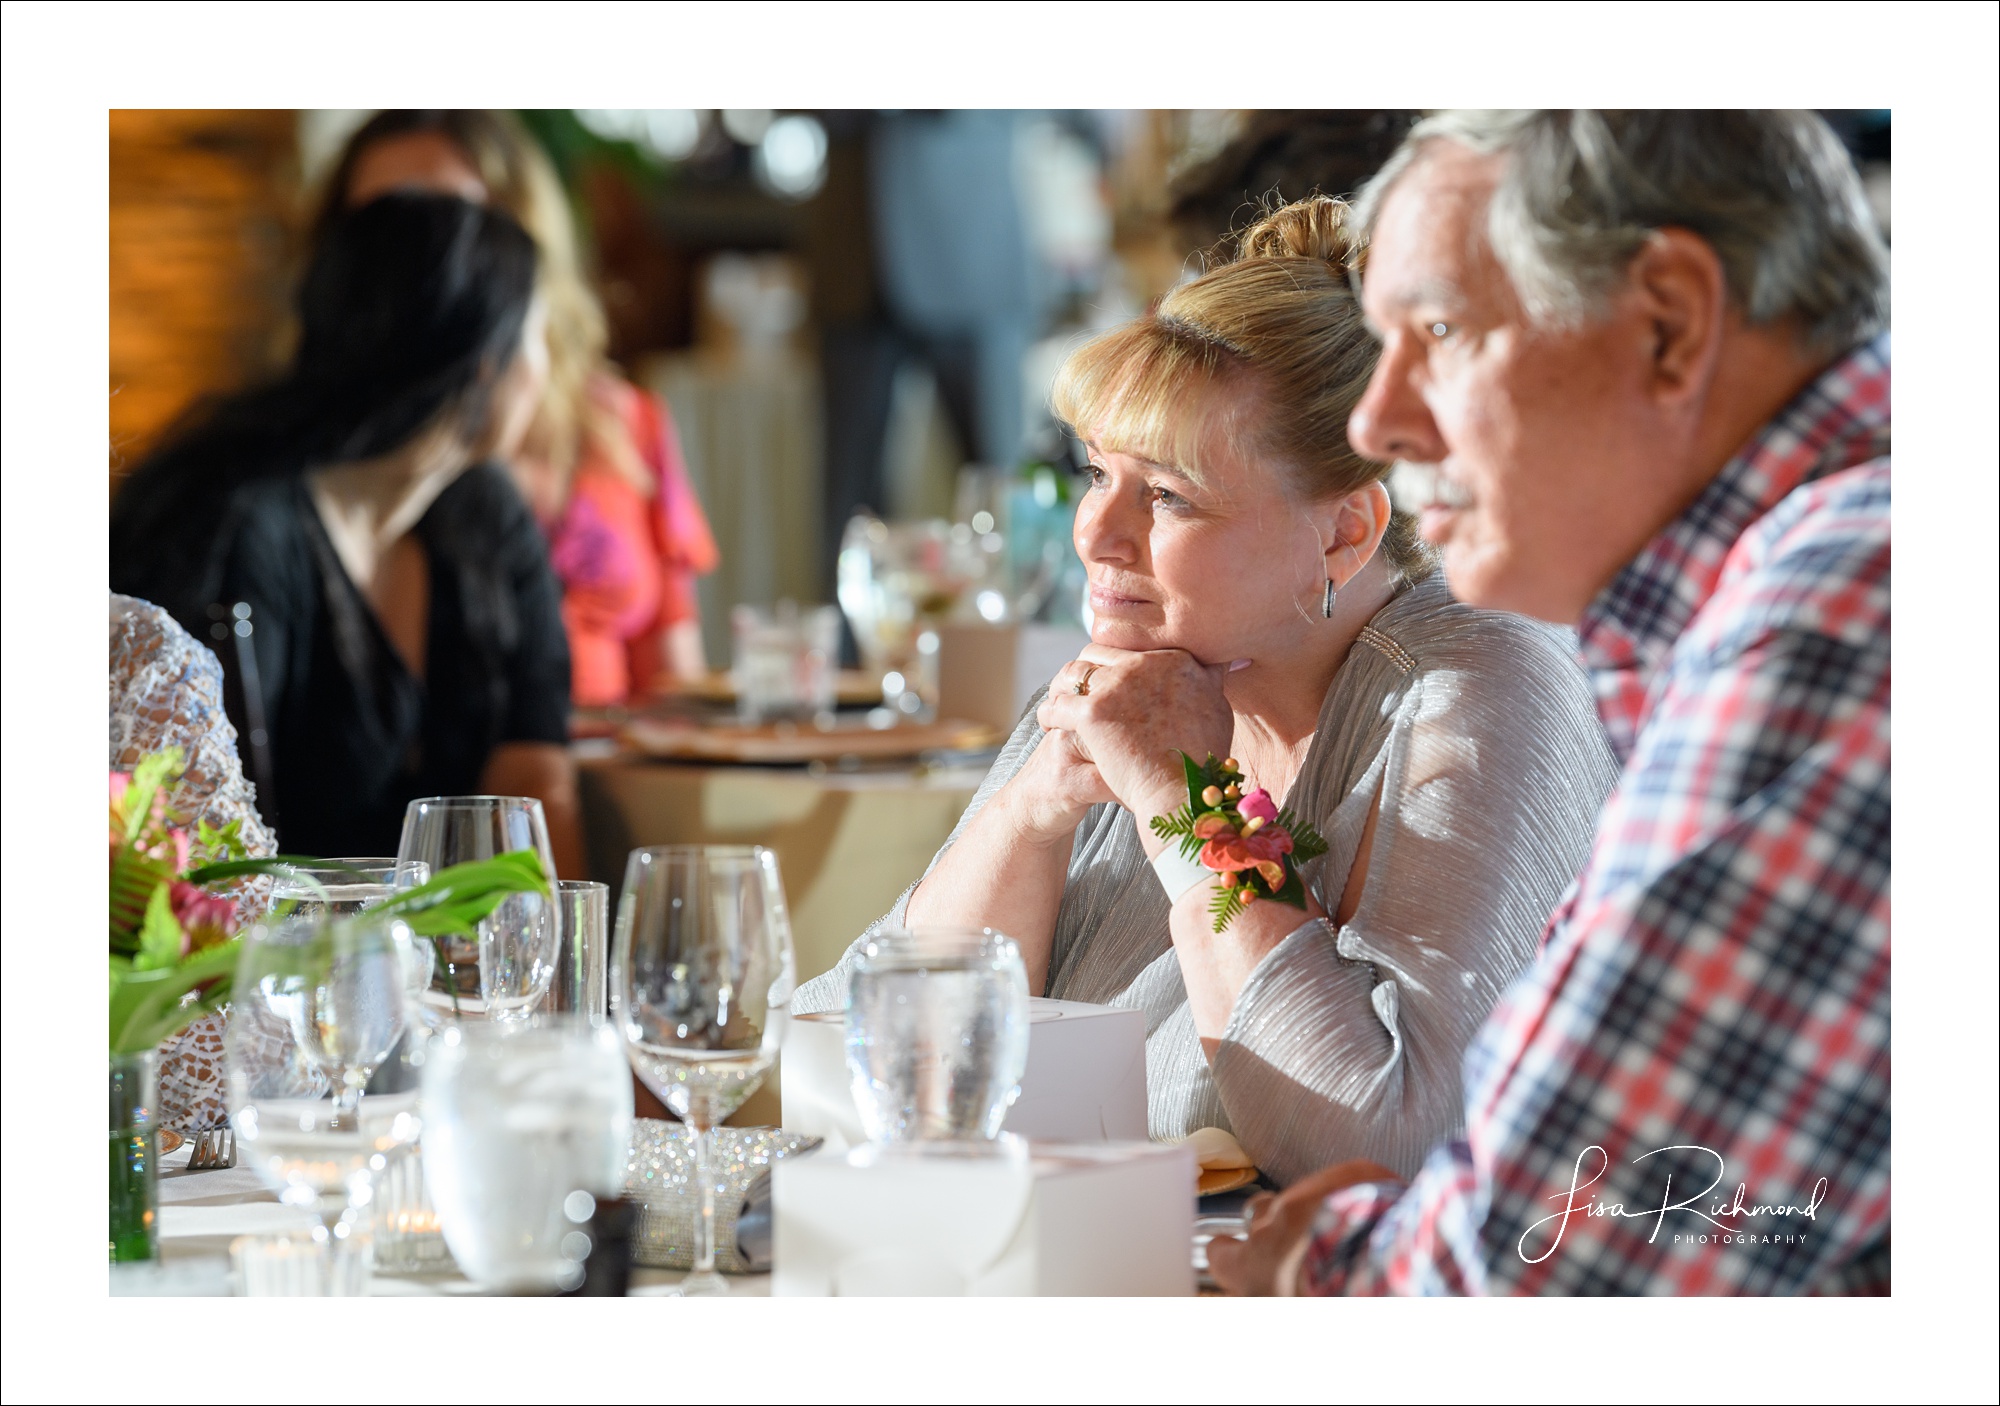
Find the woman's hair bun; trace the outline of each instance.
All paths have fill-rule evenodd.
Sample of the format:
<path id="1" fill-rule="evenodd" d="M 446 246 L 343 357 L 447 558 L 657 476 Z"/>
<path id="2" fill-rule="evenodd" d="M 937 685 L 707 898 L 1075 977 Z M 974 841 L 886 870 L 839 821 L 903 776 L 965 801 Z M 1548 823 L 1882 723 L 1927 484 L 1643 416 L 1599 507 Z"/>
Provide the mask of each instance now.
<path id="1" fill-rule="evenodd" d="M 1319 260 L 1344 268 L 1351 263 L 1359 242 L 1349 227 L 1350 206 L 1344 201 L 1322 194 L 1266 209 L 1262 215 L 1238 236 L 1236 258 L 1298 258 Z"/>

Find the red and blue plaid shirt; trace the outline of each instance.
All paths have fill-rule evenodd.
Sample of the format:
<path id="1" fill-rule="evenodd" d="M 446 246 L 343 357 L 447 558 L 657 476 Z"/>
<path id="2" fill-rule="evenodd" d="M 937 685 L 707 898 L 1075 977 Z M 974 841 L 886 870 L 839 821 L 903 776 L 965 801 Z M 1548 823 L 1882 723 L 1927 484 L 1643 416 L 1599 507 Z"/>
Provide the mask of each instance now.
<path id="1" fill-rule="evenodd" d="M 1537 962 L 1504 994 L 1466 1056 L 1466 1136 L 1436 1149 L 1410 1186 L 1360 1185 L 1331 1197 L 1305 1260 L 1306 1286 L 1316 1293 L 1760 1294 L 1886 1291 L 1889 1283 L 1890 349 L 1887 334 L 1836 362 L 1765 428 L 1593 603 L 1579 631 L 1607 732 L 1624 765 L 1583 873 L 1552 920 Z"/>

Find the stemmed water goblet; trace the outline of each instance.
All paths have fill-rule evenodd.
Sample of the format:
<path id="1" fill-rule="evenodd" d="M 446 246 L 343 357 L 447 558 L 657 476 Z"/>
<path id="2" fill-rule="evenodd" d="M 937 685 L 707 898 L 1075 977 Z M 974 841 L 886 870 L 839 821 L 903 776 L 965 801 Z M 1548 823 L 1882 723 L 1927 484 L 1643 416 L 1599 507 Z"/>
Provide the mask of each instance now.
<path id="1" fill-rule="evenodd" d="M 329 1293 L 359 1293 L 367 1280 L 371 1243 L 364 1223 L 376 1173 L 416 1137 L 419 1125 L 415 1092 L 363 1096 L 371 1072 L 390 1058 L 415 1020 L 411 977 L 418 959 L 408 927 L 397 918 L 373 913 L 285 915 L 283 908 L 244 935 L 225 1043 L 226 1084 L 230 1114 L 241 1156 L 284 1201 L 315 1212 L 321 1221 L 314 1234 L 327 1256 Z M 315 1097 L 308 1063 L 333 1081 L 329 1096 Z"/>
<path id="2" fill-rule="evenodd" d="M 291 865 L 275 874 L 271 898 L 279 914 L 291 920 L 330 919 L 355 915 L 429 879 L 430 867 L 421 861 L 401 862 L 387 857 L 359 857 Z M 408 974 L 410 1001 L 417 1002 L 430 983 L 434 961 L 434 946 L 427 938 L 411 937 Z M 387 1074 L 388 1083 L 395 1083 L 394 1060 L 379 1061 L 370 1075 Z M 344 1071 L 326 1070 L 328 1077 L 343 1083 Z M 367 1079 L 370 1092 L 396 1092 L 396 1088 L 376 1087 Z"/>
<path id="3" fill-rule="evenodd" d="M 610 985 L 612 1012 L 634 1068 L 652 1092 L 694 1132 L 695 1180 L 699 1201 L 691 1271 L 679 1290 L 686 1296 L 722 1294 L 727 1287 L 714 1268 L 714 1209 L 713 1130 L 758 1088 L 776 1058 L 795 982 L 792 936 L 775 854 L 761 847 L 659 847 L 634 850 L 629 857 L 618 915 Z"/>
<path id="4" fill-rule="evenodd" d="M 515 894 L 502 901 L 470 937 L 448 936 L 418 940 L 419 947 L 436 947 L 418 996 L 420 1020 L 396 1061 L 378 1075 L 378 1084 L 416 1091 L 429 1045 L 437 1035 L 485 1018 L 521 1024 L 544 1002 L 557 979 L 561 930 L 555 905 L 540 894 Z M 396 861 L 403 870 L 426 865 L 429 872 L 522 850 L 532 850 L 551 879 L 554 868 L 541 802 L 524 797 L 430 797 L 409 802 Z M 452 1261 L 427 1184 L 421 1144 L 412 1144 L 378 1175 L 377 1259 L 384 1273 L 424 1272 L 448 1268 Z"/>

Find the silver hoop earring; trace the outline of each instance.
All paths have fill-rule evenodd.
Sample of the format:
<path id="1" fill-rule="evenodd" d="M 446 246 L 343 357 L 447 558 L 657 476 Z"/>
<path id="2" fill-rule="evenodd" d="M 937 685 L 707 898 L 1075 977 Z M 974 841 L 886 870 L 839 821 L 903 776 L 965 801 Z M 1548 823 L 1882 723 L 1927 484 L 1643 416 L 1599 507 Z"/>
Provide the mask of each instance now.
<path id="1" fill-rule="evenodd" d="M 1335 583 L 1329 578 L 1326 582 L 1323 604 L 1323 617 L 1330 620 L 1332 616 L 1337 594 Z"/>

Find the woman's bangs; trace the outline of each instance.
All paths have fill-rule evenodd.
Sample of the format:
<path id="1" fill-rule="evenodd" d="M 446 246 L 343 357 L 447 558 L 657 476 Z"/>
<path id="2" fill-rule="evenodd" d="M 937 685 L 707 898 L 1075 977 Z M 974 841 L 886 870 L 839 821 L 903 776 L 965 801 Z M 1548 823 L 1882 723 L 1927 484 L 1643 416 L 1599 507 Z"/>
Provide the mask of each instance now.
<path id="1" fill-rule="evenodd" d="M 1102 450 L 1132 455 L 1176 470 L 1197 483 L 1202 482 L 1202 448 L 1210 427 L 1199 405 L 1218 374 L 1213 349 L 1188 345 L 1146 321 L 1100 336 L 1073 354 L 1058 374 L 1051 395 L 1052 410 L 1080 438 Z"/>

